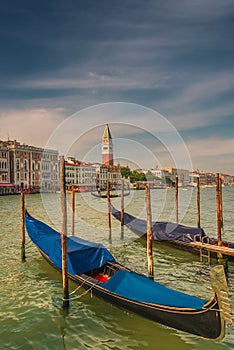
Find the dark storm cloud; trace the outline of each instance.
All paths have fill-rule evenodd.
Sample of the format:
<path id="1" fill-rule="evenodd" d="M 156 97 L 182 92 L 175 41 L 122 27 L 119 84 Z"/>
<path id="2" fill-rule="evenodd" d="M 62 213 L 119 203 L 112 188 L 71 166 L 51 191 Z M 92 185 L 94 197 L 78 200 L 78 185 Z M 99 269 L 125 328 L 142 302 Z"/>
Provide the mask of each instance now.
<path id="1" fill-rule="evenodd" d="M 0 65 L 0 100 L 2 108 L 48 108 L 61 108 L 69 113 L 91 105 L 112 101 L 125 101 L 141 104 L 157 110 L 169 118 L 172 123 L 182 132 L 186 142 L 196 138 L 194 130 L 199 131 L 203 138 L 215 135 L 215 131 L 219 129 L 221 139 L 230 135 L 230 130 L 234 129 L 233 115 L 234 103 L 234 47 L 233 43 L 234 29 L 234 0 L 198 0 L 194 1 L 182 0 L 146 0 L 110 0 L 28 1 L 9 0 L 1 3 L 0 20 L 0 40 L 1 44 Z M 227 129 L 218 127 L 222 118 L 228 121 Z"/>
<path id="2" fill-rule="evenodd" d="M 129 79 L 135 82 L 134 78 L 144 77 L 144 68 L 146 79 L 150 80 L 147 87 L 156 83 L 159 70 L 166 75 L 173 74 L 178 81 L 178 75 L 184 74 L 187 78 L 199 68 L 202 74 L 207 70 L 221 68 L 222 65 L 232 65 L 232 59 L 230 54 L 233 50 L 232 40 L 233 28 L 230 8 L 221 4 L 221 9 L 212 1 L 213 7 L 209 8 L 202 2 L 191 2 L 189 7 L 187 1 L 166 1 L 162 2 L 148 1 L 143 5 L 142 1 L 52 1 L 47 2 L 11 1 L 4 3 L 0 14 L 2 51 L 0 68 L 3 82 L 13 82 L 19 79 L 58 77 L 69 75 L 74 78 L 87 78 L 87 74 L 90 70 L 103 78 L 112 75 L 122 78 L 121 74 L 129 74 Z"/>

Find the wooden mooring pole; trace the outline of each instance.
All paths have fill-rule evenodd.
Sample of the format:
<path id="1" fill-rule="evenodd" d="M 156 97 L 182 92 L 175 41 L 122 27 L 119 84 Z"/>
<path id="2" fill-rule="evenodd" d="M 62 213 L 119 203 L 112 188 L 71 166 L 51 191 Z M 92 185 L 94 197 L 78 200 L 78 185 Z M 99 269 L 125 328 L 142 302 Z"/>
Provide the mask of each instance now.
<path id="1" fill-rule="evenodd" d="M 176 223 L 178 224 L 179 219 L 178 218 L 178 210 L 179 212 L 178 205 L 178 176 L 176 176 L 175 186 L 176 194 Z"/>
<path id="2" fill-rule="evenodd" d="M 216 197 L 217 217 L 217 228 L 218 242 L 218 246 L 222 246 L 222 226 L 223 222 L 222 207 L 222 190 L 221 188 L 222 184 L 219 173 L 217 173 L 216 176 Z M 218 264 L 225 266 L 224 267 L 225 272 L 227 275 L 228 269 L 228 261 L 226 257 L 225 259 L 221 253 L 219 253 L 217 254 Z"/>
<path id="3" fill-rule="evenodd" d="M 220 178 L 220 209 L 221 215 L 220 213 L 221 219 L 221 230 L 222 234 L 224 233 L 224 229 L 223 216 L 223 205 L 222 196 L 223 198 L 222 191 L 222 181 Z"/>
<path id="4" fill-rule="evenodd" d="M 196 179 L 197 195 L 197 227 L 199 228 L 201 227 L 200 218 L 200 180 L 199 175 Z"/>
<path id="5" fill-rule="evenodd" d="M 74 236 L 74 223 L 75 219 L 74 221 L 75 217 L 75 193 L 74 189 L 72 189 L 71 196 L 71 235 Z"/>
<path id="6" fill-rule="evenodd" d="M 26 259 L 25 246 L 25 197 L 23 191 L 21 191 L 20 199 L 21 217 L 21 257 L 23 263 Z"/>
<path id="7" fill-rule="evenodd" d="M 146 204 L 147 224 L 147 249 L 148 269 L 148 277 L 152 279 L 154 278 L 153 263 L 152 243 L 152 220 L 151 207 L 150 194 L 150 190 L 149 183 L 146 183 L 145 186 Z"/>
<path id="8" fill-rule="evenodd" d="M 221 227 L 221 204 L 220 187 L 220 182 L 219 173 L 217 173 L 216 176 L 216 199 L 217 217 L 217 227 L 218 245 L 221 246 L 222 244 Z"/>
<path id="9" fill-rule="evenodd" d="M 121 188 L 121 238 L 123 241 L 124 237 L 124 183 L 125 183 L 124 179 L 122 179 Z"/>
<path id="10" fill-rule="evenodd" d="M 108 180 L 107 185 L 107 197 L 108 213 L 108 222 L 109 238 L 110 243 L 112 239 L 111 226 L 111 208 L 110 193 L 110 184 Z"/>
<path id="11" fill-rule="evenodd" d="M 66 199 L 65 178 L 65 167 L 64 156 L 60 156 L 60 189 L 61 197 L 60 195 L 61 202 L 62 224 L 61 240 L 62 248 L 62 270 L 63 292 L 63 307 L 68 309 L 69 305 L 69 294 L 68 285 L 67 264 L 67 210 Z"/>

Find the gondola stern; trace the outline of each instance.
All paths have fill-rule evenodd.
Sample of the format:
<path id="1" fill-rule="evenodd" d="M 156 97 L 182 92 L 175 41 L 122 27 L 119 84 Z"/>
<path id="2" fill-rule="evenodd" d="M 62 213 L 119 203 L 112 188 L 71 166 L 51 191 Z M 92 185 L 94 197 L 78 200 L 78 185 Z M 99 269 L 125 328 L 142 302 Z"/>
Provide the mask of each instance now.
<path id="1" fill-rule="evenodd" d="M 220 314 L 221 330 L 219 337 L 214 340 L 221 340 L 224 338 L 226 329 L 226 323 L 232 324 L 233 322 L 232 312 L 229 300 L 229 294 L 227 280 L 225 273 L 224 266 L 222 265 L 218 265 L 211 269 L 210 275 L 211 285 L 217 299 L 219 314 Z"/>

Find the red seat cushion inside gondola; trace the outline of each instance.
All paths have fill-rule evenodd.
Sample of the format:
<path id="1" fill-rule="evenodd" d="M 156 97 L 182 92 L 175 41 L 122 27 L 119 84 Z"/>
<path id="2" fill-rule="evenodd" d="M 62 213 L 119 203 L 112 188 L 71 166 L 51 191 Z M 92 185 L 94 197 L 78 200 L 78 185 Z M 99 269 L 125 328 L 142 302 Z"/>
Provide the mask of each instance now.
<path id="1" fill-rule="evenodd" d="M 94 275 L 91 277 L 99 281 L 104 282 L 108 281 L 109 278 L 108 275 L 99 274 L 95 275 Z"/>

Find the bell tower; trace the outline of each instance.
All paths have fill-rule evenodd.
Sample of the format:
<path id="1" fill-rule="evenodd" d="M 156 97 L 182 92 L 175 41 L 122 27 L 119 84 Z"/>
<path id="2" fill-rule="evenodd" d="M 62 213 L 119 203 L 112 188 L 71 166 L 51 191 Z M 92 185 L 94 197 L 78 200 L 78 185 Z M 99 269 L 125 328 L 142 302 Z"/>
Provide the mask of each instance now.
<path id="1" fill-rule="evenodd" d="M 102 137 L 102 164 L 108 166 L 113 166 L 113 149 L 112 138 L 108 124 L 107 123 Z"/>

